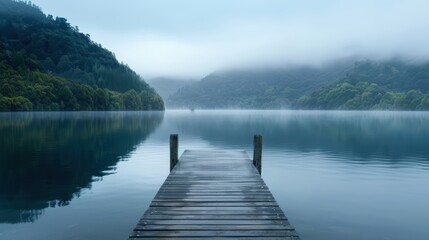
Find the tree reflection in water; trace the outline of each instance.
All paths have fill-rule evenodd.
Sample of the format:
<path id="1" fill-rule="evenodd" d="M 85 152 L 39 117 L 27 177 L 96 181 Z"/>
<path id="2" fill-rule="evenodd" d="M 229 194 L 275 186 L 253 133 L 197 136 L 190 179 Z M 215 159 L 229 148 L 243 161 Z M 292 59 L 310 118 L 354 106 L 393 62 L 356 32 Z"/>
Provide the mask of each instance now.
<path id="1" fill-rule="evenodd" d="M 114 173 L 116 164 L 122 160 L 153 132 L 163 120 L 163 112 L 79 112 L 75 113 L 0 113 L 0 223 L 14 223 L 35 221 L 47 207 L 67 206 L 72 199 L 79 196 L 82 189 L 91 188 L 91 183 L 100 180 L 102 176 Z"/>

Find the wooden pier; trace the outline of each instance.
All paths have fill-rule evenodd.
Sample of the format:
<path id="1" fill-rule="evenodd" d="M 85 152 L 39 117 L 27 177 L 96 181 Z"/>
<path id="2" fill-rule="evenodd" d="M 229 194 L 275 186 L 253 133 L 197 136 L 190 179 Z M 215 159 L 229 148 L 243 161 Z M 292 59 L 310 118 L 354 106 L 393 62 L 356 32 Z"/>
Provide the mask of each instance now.
<path id="1" fill-rule="evenodd" d="M 253 163 L 249 158 L 245 151 L 232 150 L 216 151 L 186 150 L 181 157 L 177 159 L 177 146 L 178 142 L 177 135 L 172 135 L 170 139 L 170 166 L 171 172 L 128 239 L 158 239 L 163 238 L 188 239 L 299 239 L 295 229 L 291 226 L 266 185 L 260 175 L 261 170 L 262 140 L 261 136 L 255 135 L 254 143 L 255 147 Z"/>

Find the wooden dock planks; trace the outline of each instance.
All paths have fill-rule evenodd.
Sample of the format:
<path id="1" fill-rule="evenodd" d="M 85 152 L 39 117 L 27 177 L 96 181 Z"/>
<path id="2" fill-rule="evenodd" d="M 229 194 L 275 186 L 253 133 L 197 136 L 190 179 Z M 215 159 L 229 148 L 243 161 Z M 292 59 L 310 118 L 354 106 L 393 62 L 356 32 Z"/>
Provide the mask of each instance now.
<path id="1" fill-rule="evenodd" d="M 149 208 L 142 217 L 128 239 L 155 239 L 164 238 L 187 239 L 295 239 L 299 239 L 295 229 L 291 226 L 255 167 L 244 151 L 208 151 L 186 150 L 180 158 L 153 200 Z"/>

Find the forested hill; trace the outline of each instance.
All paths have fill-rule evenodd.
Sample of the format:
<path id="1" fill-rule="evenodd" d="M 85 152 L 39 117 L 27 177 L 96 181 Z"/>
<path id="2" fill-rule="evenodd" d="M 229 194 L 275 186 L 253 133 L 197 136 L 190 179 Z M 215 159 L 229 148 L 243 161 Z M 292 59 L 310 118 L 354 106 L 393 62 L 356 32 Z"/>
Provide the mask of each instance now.
<path id="1" fill-rule="evenodd" d="M 201 80 L 183 88 L 170 96 L 166 101 L 167 106 L 174 108 L 233 108 L 266 109 L 291 108 L 298 98 L 330 84 L 337 80 L 337 78 L 353 67 L 353 60 L 348 59 L 343 61 L 330 64 L 319 68 L 313 67 L 299 67 L 280 69 L 248 70 L 234 71 L 214 73 L 209 75 Z"/>
<path id="2" fill-rule="evenodd" d="M 164 110 L 164 105 L 160 96 L 132 70 L 128 66 L 117 61 L 114 54 L 91 40 L 89 35 L 81 33 L 78 28 L 73 26 L 64 18 L 45 15 L 40 8 L 28 2 L 7 0 L 0 0 L 0 111 L 49 110 Z"/>
<path id="3" fill-rule="evenodd" d="M 293 109 L 335 109 L 358 110 L 429 110 L 429 63 L 411 63 L 400 60 L 377 62 L 368 60 L 336 63 L 320 68 L 305 67 L 281 70 L 269 70 L 261 71 L 253 70 L 222 73 L 214 73 L 191 85 L 183 88 L 171 95 L 167 102 L 168 107 L 189 108 L 237 108 L 270 109 L 286 108 Z"/>
<path id="4" fill-rule="evenodd" d="M 336 82 L 299 99 L 295 105 L 296 108 L 307 109 L 337 109 L 360 110 L 380 109 L 387 110 L 429 110 L 429 63 L 412 64 L 401 61 L 377 62 L 363 61 L 356 63 L 353 69 L 343 76 Z"/>

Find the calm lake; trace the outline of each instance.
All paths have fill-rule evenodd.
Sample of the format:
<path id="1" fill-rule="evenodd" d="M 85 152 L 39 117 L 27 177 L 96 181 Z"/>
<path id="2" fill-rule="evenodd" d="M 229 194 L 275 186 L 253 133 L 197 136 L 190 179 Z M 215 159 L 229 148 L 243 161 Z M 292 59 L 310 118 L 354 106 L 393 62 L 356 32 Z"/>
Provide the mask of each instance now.
<path id="1" fill-rule="evenodd" d="M 251 156 L 253 133 L 263 134 L 262 175 L 279 204 L 304 240 L 383 239 L 429 239 L 429 112 L 353 112 L 331 111 L 187 111 L 157 112 L 90 112 L 68 113 L 0 113 L 0 240 L 38 239 L 125 239 L 146 209 L 169 172 L 169 133 L 179 133 L 179 154 L 186 149 L 245 149 Z"/>

